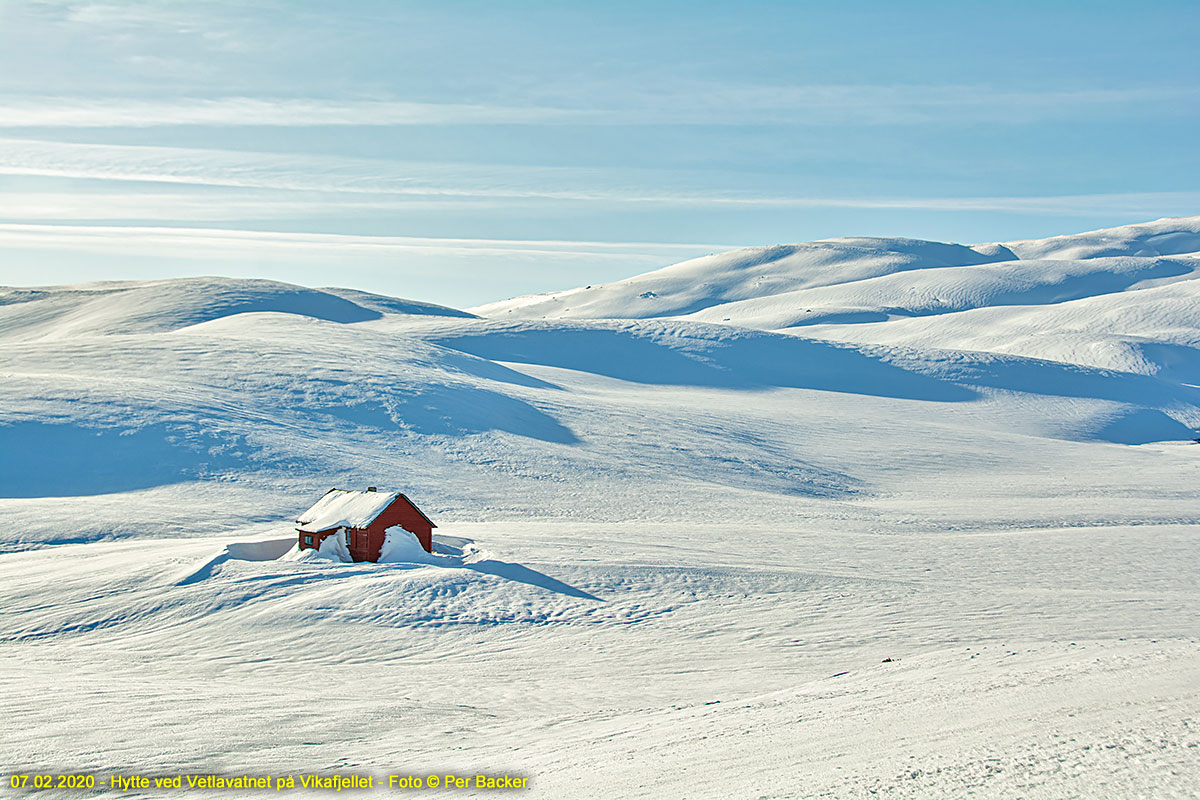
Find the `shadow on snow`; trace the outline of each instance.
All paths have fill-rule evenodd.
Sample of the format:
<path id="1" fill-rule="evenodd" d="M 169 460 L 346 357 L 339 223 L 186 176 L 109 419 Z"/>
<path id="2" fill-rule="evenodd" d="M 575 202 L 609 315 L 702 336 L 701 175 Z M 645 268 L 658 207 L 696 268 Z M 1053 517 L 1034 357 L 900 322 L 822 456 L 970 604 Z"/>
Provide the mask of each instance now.
<path id="1" fill-rule="evenodd" d="M 425 566 L 463 569 L 581 599 L 603 602 L 599 597 L 538 571 L 517 563 L 488 559 L 467 563 L 463 561 L 461 547 L 450 547 L 450 554 L 437 556 L 446 563 L 399 562 L 379 565 L 372 565 L 362 562 L 356 566 L 408 569 Z M 264 541 L 232 543 L 173 582 L 176 586 L 190 586 L 211 578 L 217 568 L 231 560 L 259 562 L 276 560 L 290 551 L 297 541 L 292 537 Z M 439 538 L 439 548 L 446 549 L 446 543 Z M 453 537 L 449 537 L 455 541 L 465 541 Z"/>
<path id="2" fill-rule="evenodd" d="M 129 491 L 205 477 L 245 467 L 255 451 L 240 436 L 227 432 L 220 436 L 191 427 L 158 424 L 137 428 L 92 428 L 79 425 L 21 422 L 0 426 L 0 497 L 19 498 L 79 496 Z"/>
<path id="3" fill-rule="evenodd" d="M 536 326 L 518 327 L 438 338 L 438 344 L 492 360 L 557 367 L 644 384 L 697 386 L 716 388 L 753 389 L 776 387 L 809 389 L 887 397 L 951 402 L 971 400 L 978 396 L 971 389 L 899 367 L 851 346 L 776 334 L 746 331 L 726 332 L 710 337 L 637 326 L 606 327 L 563 324 L 552 327 Z"/>

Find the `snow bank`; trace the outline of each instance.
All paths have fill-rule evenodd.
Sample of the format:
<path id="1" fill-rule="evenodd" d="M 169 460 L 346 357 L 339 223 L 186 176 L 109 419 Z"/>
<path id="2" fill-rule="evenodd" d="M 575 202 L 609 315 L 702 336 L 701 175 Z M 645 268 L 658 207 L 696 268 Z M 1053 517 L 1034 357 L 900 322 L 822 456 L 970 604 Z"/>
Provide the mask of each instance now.
<path id="1" fill-rule="evenodd" d="M 287 552 L 280 556 L 278 560 L 283 561 L 298 562 L 311 560 L 312 555 L 318 555 L 315 551 L 308 549 L 301 549 L 298 544 L 294 544 Z"/>
<path id="2" fill-rule="evenodd" d="M 321 556 L 334 561 L 338 561 L 344 563 L 352 563 L 353 561 L 344 541 L 342 533 L 339 531 L 331 535 L 324 538 L 319 547 L 318 551 Z"/>
<path id="3" fill-rule="evenodd" d="M 228 561 L 249 561 L 298 560 L 289 556 L 298 550 L 294 537 L 228 543 L 224 548 L 172 578 L 171 582 L 177 585 L 189 585 L 212 577 L 216 569 Z"/>
<path id="4" fill-rule="evenodd" d="M 385 531 L 385 540 L 380 552 L 379 563 L 410 563 L 433 564 L 437 563 L 437 558 L 424 550 L 415 535 L 399 526 L 392 526 Z"/>
<path id="5" fill-rule="evenodd" d="M 345 544 L 342 533 L 338 532 L 325 538 L 321 543 L 318 549 L 307 548 L 302 550 L 298 544 L 277 559 L 282 561 L 305 562 L 320 560 L 325 560 L 342 563 L 354 563 Z"/>
<path id="6" fill-rule="evenodd" d="M 458 566 L 457 559 L 435 556 L 425 551 L 414 534 L 397 525 L 387 529 L 384 543 L 381 548 L 379 563 L 407 563 L 452 566 Z M 302 562 L 325 560 L 343 563 L 352 563 L 353 561 L 344 542 L 343 533 L 339 532 L 325 538 L 318 549 L 301 549 L 296 545 L 278 559 L 283 561 Z"/>

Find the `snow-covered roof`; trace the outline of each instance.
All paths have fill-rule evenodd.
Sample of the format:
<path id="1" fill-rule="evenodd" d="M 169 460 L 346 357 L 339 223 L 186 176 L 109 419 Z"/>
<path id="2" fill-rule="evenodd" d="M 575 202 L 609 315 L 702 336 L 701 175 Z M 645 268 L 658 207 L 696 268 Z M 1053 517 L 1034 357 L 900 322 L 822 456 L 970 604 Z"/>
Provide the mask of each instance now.
<path id="1" fill-rule="evenodd" d="M 399 492 L 362 491 L 331 489 L 310 508 L 297 518 L 298 530 L 305 532 L 319 532 L 341 527 L 358 528 L 366 528 L 400 496 Z"/>

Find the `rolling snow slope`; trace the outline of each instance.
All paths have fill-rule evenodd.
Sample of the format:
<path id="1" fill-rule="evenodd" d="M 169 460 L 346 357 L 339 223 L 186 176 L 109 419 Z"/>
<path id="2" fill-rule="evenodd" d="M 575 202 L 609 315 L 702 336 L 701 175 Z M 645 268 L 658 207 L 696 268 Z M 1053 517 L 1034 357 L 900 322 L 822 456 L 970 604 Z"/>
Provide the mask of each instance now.
<path id="1" fill-rule="evenodd" d="M 216 278 L 9 289 L 0 294 L 0 694 L 0 745 L 13 769 L 169 772 L 515 772 L 531 776 L 531 797 L 729 797 L 1196 796 L 1200 645 L 1194 565 L 1200 553 L 1200 447 L 1189 441 L 1200 420 L 1200 334 L 1196 296 L 1200 217 L 1038 241 L 969 247 L 907 240 L 841 240 L 714 255 L 624 282 L 461 311 L 356 291 Z M 374 565 L 288 558 L 295 518 L 327 488 L 401 489 L 435 520 L 442 558 Z"/>
<path id="2" fill-rule="evenodd" d="M 897 239 L 846 239 L 770 248 L 751 248 L 690 261 L 616 283 L 503 301 L 475 309 L 479 314 L 498 318 L 563 319 L 677 317 L 770 330 L 797 328 L 800 334 L 853 342 L 999 352 L 1147 374 L 1194 363 L 1200 343 L 1200 217 L 1174 219 L 1043 240 L 965 246 Z"/>

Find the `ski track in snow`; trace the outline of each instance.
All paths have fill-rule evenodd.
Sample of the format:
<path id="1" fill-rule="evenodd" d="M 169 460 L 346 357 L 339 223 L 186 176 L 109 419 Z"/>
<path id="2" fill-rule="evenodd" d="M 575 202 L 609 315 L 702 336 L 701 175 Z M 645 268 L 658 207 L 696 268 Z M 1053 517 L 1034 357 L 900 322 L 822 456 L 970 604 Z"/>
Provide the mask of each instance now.
<path id="1" fill-rule="evenodd" d="M 1182 218 L 1039 241 L 965 245 L 869 238 L 758 248 L 706 257 L 620 282 L 494 303 L 468 312 L 356 291 L 215 278 L 0 290 L 0 719 L 7 771 L 525 774 L 533 797 L 1196 797 L 1200 779 L 1200 639 L 1195 568 L 1200 552 L 1200 446 L 1189 441 L 1200 422 L 1200 218 Z M 328 490 L 370 485 L 403 491 L 436 521 L 440 555 L 426 563 L 348 564 L 283 557 L 296 538 L 291 520 Z"/>

